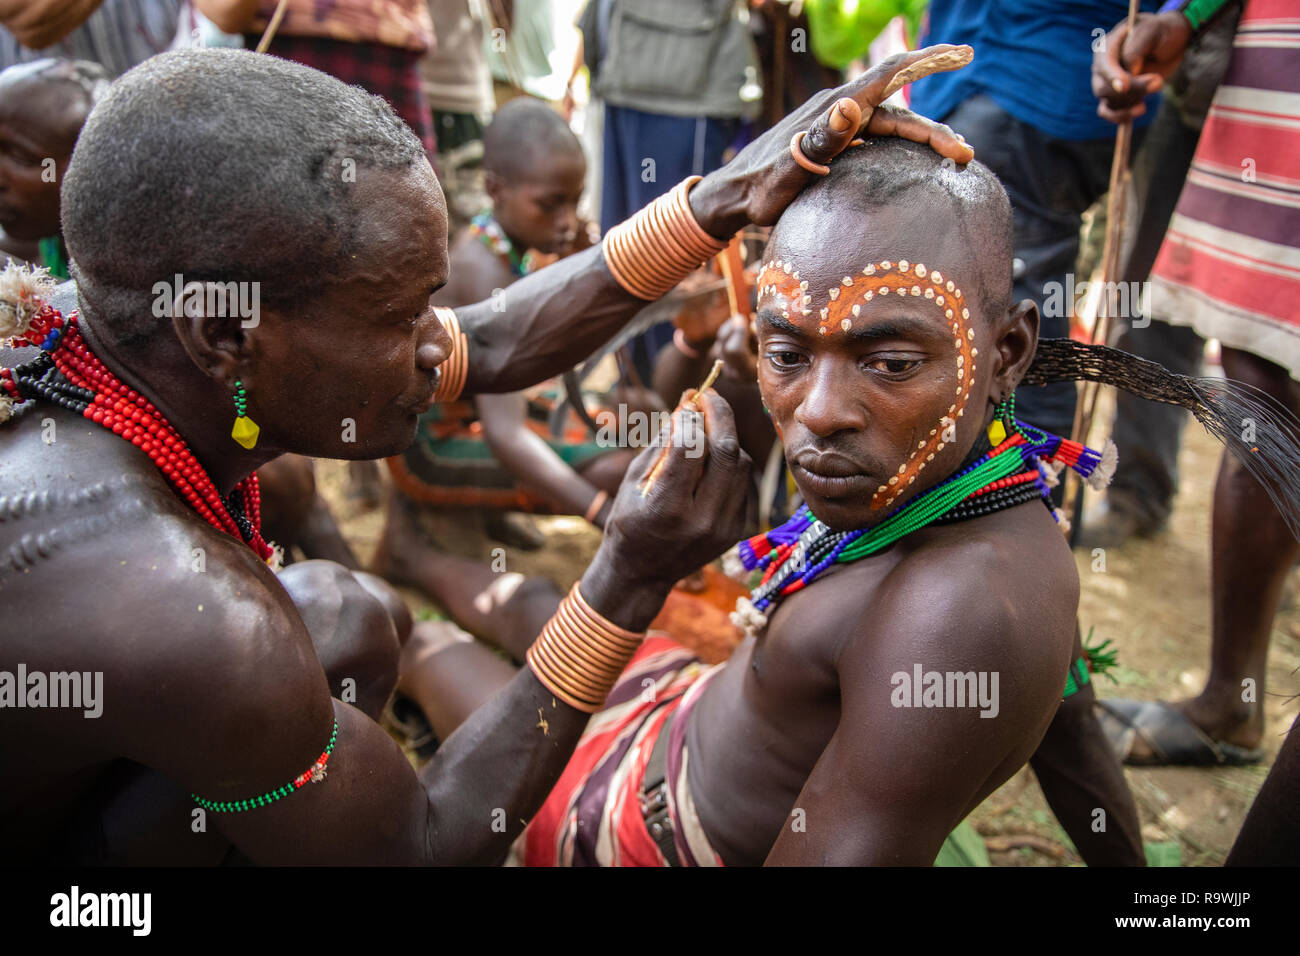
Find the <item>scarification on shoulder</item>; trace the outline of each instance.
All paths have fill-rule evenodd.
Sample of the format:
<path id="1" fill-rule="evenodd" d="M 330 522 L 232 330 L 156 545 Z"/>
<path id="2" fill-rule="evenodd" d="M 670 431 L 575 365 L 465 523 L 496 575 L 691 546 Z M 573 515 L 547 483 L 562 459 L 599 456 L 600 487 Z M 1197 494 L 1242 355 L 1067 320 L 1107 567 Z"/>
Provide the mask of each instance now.
<path id="1" fill-rule="evenodd" d="M 78 488 L 50 488 L 23 493 L 0 495 L 0 589 L 4 588 L 4 578 L 14 573 L 26 573 L 43 560 L 50 559 L 59 551 L 137 526 L 142 514 L 157 512 L 156 490 L 143 475 L 123 475 Z"/>

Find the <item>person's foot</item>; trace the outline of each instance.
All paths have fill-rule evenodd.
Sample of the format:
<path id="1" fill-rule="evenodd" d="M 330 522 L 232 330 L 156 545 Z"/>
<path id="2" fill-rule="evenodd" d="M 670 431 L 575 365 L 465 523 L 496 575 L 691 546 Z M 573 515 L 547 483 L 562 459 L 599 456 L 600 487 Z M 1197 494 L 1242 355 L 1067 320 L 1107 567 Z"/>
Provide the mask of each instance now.
<path id="1" fill-rule="evenodd" d="M 1119 758 L 1126 764 L 1136 766 L 1194 766 L 1239 765 L 1258 762 L 1264 754 L 1260 746 L 1263 730 L 1258 708 L 1248 708 L 1225 718 L 1223 708 L 1213 708 L 1202 697 L 1173 703 L 1119 699 L 1098 699 L 1096 706 L 1103 730 Z"/>
<path id="2" fill-rule="evenodd" d="M 1143 520 L 1131 512 L 1113 507 L 1109 501 L 1103 501 L 1085 513 L 1077 540 L 1076 547 L 1086 550 L 1117 547 L 1132 537 L 1149 537 L 1157 533 L 1164 525 Z"/>

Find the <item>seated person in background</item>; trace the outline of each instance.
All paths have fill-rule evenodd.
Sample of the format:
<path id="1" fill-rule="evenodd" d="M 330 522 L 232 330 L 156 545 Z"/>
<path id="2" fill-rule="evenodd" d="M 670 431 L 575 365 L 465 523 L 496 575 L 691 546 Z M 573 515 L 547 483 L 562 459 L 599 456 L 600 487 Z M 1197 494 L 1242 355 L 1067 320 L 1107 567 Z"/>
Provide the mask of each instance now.
<path id="1" fill-rule="evenodd" d="M 0 253 L 46 267 L 58 278 L 67 279 L 67 254 L 60 230 L 60 191 L 64 173 L 85 119 L 109 82 L 107 71 L 96 63 L 71 60 L 43 59 L 9 67 L 0 73 L 0 230 Z"/>
<path id="2" fill-rule="evenodd" d="M 377 573 L 435 592 L 438 584 L 429 566 L 429 547 L 414 524 L 412 504 L 484 508 L 490 535 L 506 543 L 536 548 L 542 540 L 529 524 L 506 520 L 508 510 L 581 515 L 603 528 L 615 493 L 635 449 L 605 447 L 571 409 L 557 437 L 548 424 L 565 393 L 558 377 L 524 392 L 485 395 L 437 405 L 421 417 L 418 439 L 405 453 L 388 460 L 395 487 L 389 498 L 385 532 L 375 566 Z M 451 308 L 487 301 L 509 322 L 513 303 L 509 286 L 532 270 L 533 259 L 568 255 L 582 246 L 576 207 L 584 189 L 587 165 L 580 143 L 558 114 L 537 100 L 523 96 L 499 109 L 484 136 L 485 183 L 491 202 L 450 245 L 451 279 L 432 299 L 435 305 Z"/>

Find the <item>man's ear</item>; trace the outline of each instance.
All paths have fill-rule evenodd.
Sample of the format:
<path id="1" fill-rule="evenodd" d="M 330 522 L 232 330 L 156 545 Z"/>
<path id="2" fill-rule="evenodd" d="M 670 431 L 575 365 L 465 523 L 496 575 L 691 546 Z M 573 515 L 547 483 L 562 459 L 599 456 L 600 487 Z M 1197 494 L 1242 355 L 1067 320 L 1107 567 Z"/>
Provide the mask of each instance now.
<path id="1" fill-rule="evenodd" d="M 1025 299 L 1009 307 L 998 326 L 999 330 L 995 345 L 997 360 L 993 381 L 994 394 L 1010 395 L 1023 377 L 1033 360 L 1036 350 L 1040 319 L 1037 307 L 1033 300 Z"/>
<path id="2" fill-rule="evenodd" d="M 210 377 L 228 387 L 241 375 L 240 369 L 246 367 L 249 356 L 249 339 L 246 329 L 253 327 L 233 308 L 227 309 L 223 300 L 220 308 L 209 308 L 215 299 L 208 294 L 208 284 L 192 281 L 183 286 L 171 301 L 171 316 L 177 338 L 192 361 Z"/>
<path id="3" fill-rule="evenodd" d="M 505 185 L 501 177 L 492 171 L 485 171 L 484 176 L 484 189 L 489 199 L 495 204 L 500 198 Z"/>

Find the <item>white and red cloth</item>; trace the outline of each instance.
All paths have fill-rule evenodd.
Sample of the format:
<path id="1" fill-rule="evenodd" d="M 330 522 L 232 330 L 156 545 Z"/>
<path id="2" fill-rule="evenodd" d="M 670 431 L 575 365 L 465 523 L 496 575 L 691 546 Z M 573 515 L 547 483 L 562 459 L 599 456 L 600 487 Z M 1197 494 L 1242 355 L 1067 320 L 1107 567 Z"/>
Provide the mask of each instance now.
<path id="1" fill-rule="evenodd" d="M 1213 100 L 1181 197 L 1152 273 L 1151 310 L 1172 324 L 1189 326 L 1229 347 L 1247 351 L 1287 368 L 1293 377 L 1300 378 L 1300 6 L 1292 0 L 1248 0 L 1239 24 L 1227 72 Z"/>

